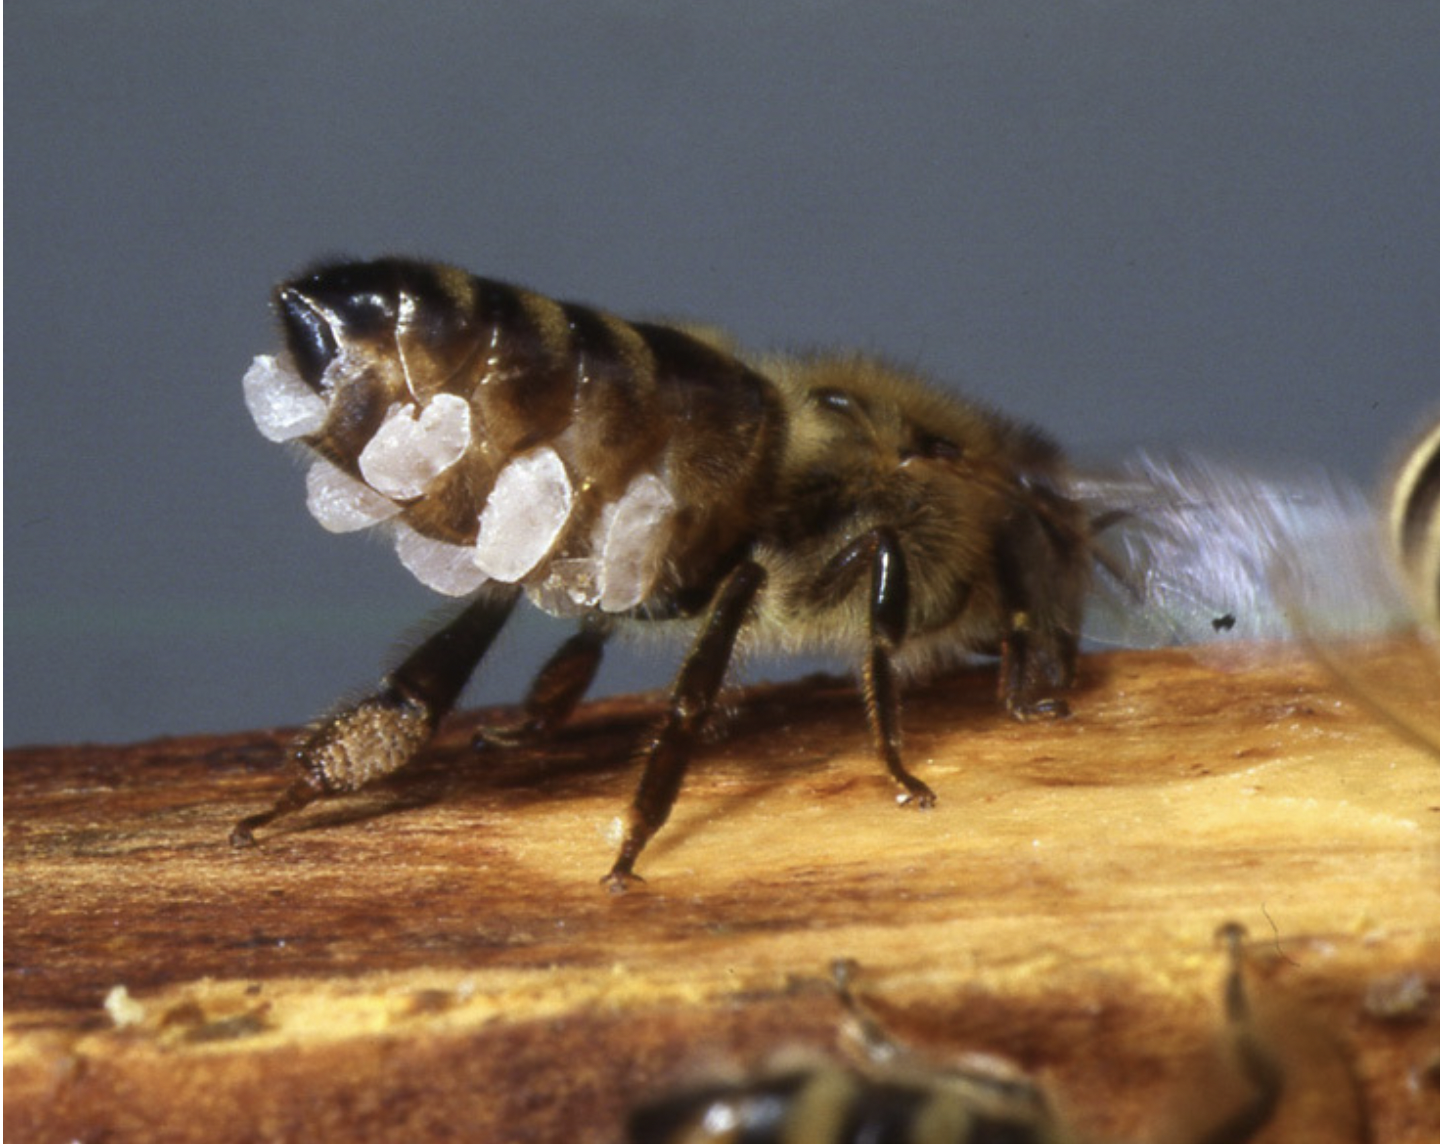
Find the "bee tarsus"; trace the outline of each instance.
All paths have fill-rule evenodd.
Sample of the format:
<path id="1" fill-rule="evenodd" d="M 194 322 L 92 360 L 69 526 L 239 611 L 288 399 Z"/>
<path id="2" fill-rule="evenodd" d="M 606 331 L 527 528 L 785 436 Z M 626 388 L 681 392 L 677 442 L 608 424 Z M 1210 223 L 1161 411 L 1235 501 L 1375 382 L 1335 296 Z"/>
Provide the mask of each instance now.
<path id="1" fill-rule="evenodd" d="M 570 637 L 547 661 L 538 673 L 521 705 L 521 718 L 513 724 L 481 728 L 474 736 L 474 746 L 514 747 L 541 741 L 551 732 L 563 725 L 588 690 L 600 665 L 611 628 L 602 622 L 587 621 L 576 634 Z"/>
<path id="2" fill-rule="evenodd" d="M 376 691 L 305 730 L 289 750 L 300 775 L 270 810 L 241 820 L 229 836 L 233 847 L 252 846 L 254 830 L 305 807 L 317 799 L 352 792 L 407 765 L 429 741 L 440 720 L 450 711 L 469 677 L 502 628 L 520 594 L 516 587 L 504 585 L 488 589 L 413 651 L 382 682 Z"/>

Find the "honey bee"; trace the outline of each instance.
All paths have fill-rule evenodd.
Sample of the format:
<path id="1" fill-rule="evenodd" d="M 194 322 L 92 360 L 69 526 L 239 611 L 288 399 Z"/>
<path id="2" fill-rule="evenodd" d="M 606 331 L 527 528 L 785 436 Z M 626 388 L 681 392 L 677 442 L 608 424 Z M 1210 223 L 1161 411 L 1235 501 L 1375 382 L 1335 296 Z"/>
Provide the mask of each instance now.
<path id="1" fill-rule="evenodd" d="M 861 1058 L 853 1068 L 837 1064 L 785 1069 L 749 1082 L 716 1085 L 681 1093 L 638 1107 L 629 1118 L 630 1144 L 718 1144 L 734 1140 L 765 1144 L 802 1140 L 814 1144 L 906 1144 L 916 1141 L 944 1144 L 1070 1144 L 1081 1137 L 1055 1113 L 1042 1088 L 1023 1074 L 988 1057 L 963 1066 L 941 1067 L 898 1045 L 855 999 L 849 987 L 854 963 L 836 962 L 835 984 Z M 1249 1089 L 1230 1112 L 1196 1133 L 1195 1140 L 1218 1144 L 1248 1144 L 1273 1119 L 1286 1083 L 1279 1061 L 1254 1028 L 1242 973 L 1244 928 L 1231 922 L 1217 931 L 1230 959 L 1222 996 L 1228 1040 L 1239 1074 Z"/>
<path id="2" fill-rule="evenodd" d="M 1349 527 L 1348 501 L 1332 490 L 1257 489 L 1198 466 L 1140 462 L 1099 478 L 1076 473 L 1047 436 L 869 356 L 749 356 L 711 332 L 620 318 L 432 263 L 388 259 L 321 265 L 275 290 L 286 350 L 256 359 L 243 379 L 246 402 L 262 435 L 308 448 L 307 506 L 327 530 L 388 529 L 401 562 L 429 588 L 470 602 L 362 698 L 308 728 L 290 751 L 300 775 L 270 810 L 240 820 L 230 841 L 250 845 L 254 830 L 315 800 L 353 791 L 402 767 L 423 749 L 523 594 L 548 613 L 578 619 L 579 627 L 537 674 L 515 724 L 483 732 L 490 743 L 531 741 L 561 725 L 583 697 L 613 631 L 628 624 L 677 631 L 691 639 L 662 719 L 640 746 L 642 773 L 606 883 L 617 892 L 637 880 L 635 860 L 668 816 L 737 649 L 837 653 L 857 663 L 872 745 L 907 806 L 930 807 L 937 796 L 902 761 L 900 687 L 972 655 L 998 656 L 998 701 L 1017 720 L 1065 716 L 1091 583 L 1108 585 L 1119 616 L 1168 615 L 1162 635 L 1124 631 L 1124 643 L 1172 642 L 1177 625 L 1205 638 L 1264 635 L 1270 565 L 1301 517 Z"/>
<path id="3" fill-rule="evenodd" d="M 1075 671 L 1081 614 L 1090 574 L 1089 520 L 1063 489 L 1060 450 L 1041 433 L 937 390 L 919 378 L 859 355 L 748 359 L 707 335 L 664 324 L 635 323 L 438 265 L 387 259 L 320 266 L 275 291 L 287 353 L 257 358 L 243 381 L 248 406 L 264 436 L 302 442 L 316 457 L 307 477 L 308 507 L 325 528 L 343 532 L 384 524 L 404 565 L 433 590 L 474 600 L 387 676 L 374 693 L 308 729 L 292 749 L 301 775 L 271 810 L 240 821 L 231 842 L 249 844 L 254 829 L 319 798 L 354 790 L 408 763 L 429 739 L 523 592 L 548 613 L 580 617 L 580 629 L 538 673 L 518 724 L 491 732 L 496 741 L 526 740 L 560 725 L 586 691 L 610 632 L 620 623 L 689 624 L 694 632 L 663 720 L 642 746 L 643 771 L 608 884 L 619 891 L 632 881 L 637 856 L 671 811 L 698 736 L 710 718 L 735 647 L 835 651 L 858 659 L 872 741 L 905 804 L 931 806 L 936 796 L 901 760 L 900 683 L 973 653 L 999 655 L 999 700 L 1017 720 L 1061 716 Z"/>

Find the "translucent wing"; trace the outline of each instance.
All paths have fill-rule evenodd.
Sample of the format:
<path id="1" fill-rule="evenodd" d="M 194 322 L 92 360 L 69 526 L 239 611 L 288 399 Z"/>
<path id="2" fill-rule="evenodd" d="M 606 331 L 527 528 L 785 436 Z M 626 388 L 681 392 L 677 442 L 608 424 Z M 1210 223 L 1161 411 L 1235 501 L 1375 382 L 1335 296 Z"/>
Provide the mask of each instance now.
<path id="1" fill-rule="evenodd" d="M 1436 590 L 1429 564 L 1419 571 L 1386 525 L 1399 511 L 1392 505 L 1384 515 L 1358 488 L 1319 470 L 1276 478 L 1191 456 L 1162 458 L 1140 455 L 1108 473 L 1075 475 L 1070 493 L 1088 507 L 1096 532 L 1097 582 L 1086 617 L 1086 639 L 1132 647 L 1233 644 L 1258 640 L 1297 640 L 1355 696 L 1415 742 L 1440 754 L 1440 629 L 1428 618 L 1427 601 Z"/>
<path id="2" fill-rule="evenodd" d="M 1070 494 L 1087 507 L 1096 529 L 1097 584 L 1086 620 L 1087 639 L 1133 647 L 1381 634 L 1405 623 L 1410 611 L 1387 553 L 1375 509 L 1358 489 L 1323 471 L 1273 477 L 1189 455 L 1166 457 L 1141 454 L 1108 473 L 1075 475 Z"/>

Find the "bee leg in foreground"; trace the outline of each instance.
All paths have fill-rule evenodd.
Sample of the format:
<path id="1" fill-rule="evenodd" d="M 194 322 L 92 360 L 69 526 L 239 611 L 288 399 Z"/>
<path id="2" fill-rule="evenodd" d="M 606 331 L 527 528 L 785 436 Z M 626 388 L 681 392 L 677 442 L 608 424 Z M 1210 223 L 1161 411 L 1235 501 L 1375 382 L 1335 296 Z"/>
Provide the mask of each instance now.
<path id="1" fill-rule="evenodd" d="M 475 745 L 505 747 L 522 745 L 542 738 L 565 722 L 588 690 L 598 669 L 611 628 L 602 622 L 587 620 L 579 631 L 564 643 L 547 661 L 535 678 L 523 702 L 521 719 L 512 724 L 481 729 L 475 734 Z"/>
<path id="2" fill-rule="evenodd" d="M 1002 1121 L 980 1123 L 974 1130 L 976 1139 L 989 1139 L 984 1134 L 986 1123 L 1001 1138 L 1022 1144 L 1055 1140 L 1053 1115 L 1043 1089 L 1026 1075 L 997 1065 L 991 1068 L 956 1066 L 940 1069 L 894 1038 L 854 993 L 851 986 L 860 966 L 852 959 L 837 959 L 831 965 L 832 981 L 837 996 L 849 1020 L 848 1035 L 863 1054 L 865 1065 L 884 1073 L 932 1074 L 965 1096 L 967 1105 L 1003 1110 Z"/>
<path id="3" fill-rule="evenodd" d="M 450 711 L 473 671 L 510 615 L 520 591 L 516 586 L 489 590 L 412 652 L 371 694 L 302 733 L 289 752 L 301 773 L 270 810 L 241 819 L 230 833 L 231 846 L 242 847 L 254 844 L 253 831 L 322 798 L 352 792 L 405 766 L 427 744 L 440 720 Z"/>
<path id="4" fill-rule="evenodd" d="M 868 1062 L 875 1064 L 886 1064 L 910 1053 L 896 1042 L 875 1017 L 866 1009 L 853 992 L 852 985 L 859 968 L 859 963 L 849 957 L 833 960 L 831 967 L 832 982 L 837 998 L 852 1023 L 852 1035 Z"/>
<path id="5" fill-rule="evenodd" d="M 1259 1038 L 1255 1030 L 1243 978 L 1245 928 L 1237 923 L 1232 922 L 1219 927 L 1215 937 L 1226 945 L 1231 964 L 1224 985 L 1224 1004 L 1227 1027 L 1241 1073 L 1252 1087 L 1252 1096 L 1247 1102 L 1208 1132 L 1197 1144 L 1247 1144 L 1272 1119 L 1284 1089 L 1284 1076 L 1278 1063 Z"/>
<path id="6" fill-rule="evenodd" d="M 814 591 L 817 600 L 834 599 L 849 592 L 858 577 L 869 571 L 870 589 L 869 616 L 869 648 L 863 669 L 863 694 L 874 747 L 894 781 L 902 788 L 901 804 L 930 808 L 937 801 L 934 792 L 906 769 L 901 758 L 900 697 L 891 656 L 905 640 L 909 603 L 909 581 L 903 550 L 893 529 L 880 526 L 854 540 L 829 561 L 816 583 Z"/>
<path id="7" fill-rule="evenodd" d="M 682 666 L 671 691 L 668 713 L 644 752 L 645 762 L 640 783 L 627 814 L 625 833 L 618 856 L 603 881 L 613 893 L 623 892 L 631 881 L 644 881 L 632 871 L 635 861 L 650 838 L 664 824 L 676 800 L 695 741 L 711 713 L 727 669 L 737 637 L 766 578 L 763 567 L 748 560 L 729 573 L 716 596 L 702 630 Z"/>

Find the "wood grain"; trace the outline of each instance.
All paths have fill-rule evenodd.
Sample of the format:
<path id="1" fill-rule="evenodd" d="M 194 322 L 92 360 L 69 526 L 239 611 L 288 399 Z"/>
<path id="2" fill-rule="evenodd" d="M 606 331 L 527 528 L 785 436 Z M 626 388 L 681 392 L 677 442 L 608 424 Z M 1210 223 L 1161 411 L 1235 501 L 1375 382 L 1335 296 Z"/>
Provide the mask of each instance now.
<path id="1" fill-rule="evenodd" d="M 283 784 L 284 731 L 106 747 L 10 750 L 5 763 L 5 1114 L 8 1139 L 111 1141 L 339 1139 L 619 1140 L 626 1108 L 715 1068 L 755 1067 L 788 1044 L 839 1052 L 840 1013 L 825 978 L 832 957 L 859 959 L 863 992 L 896 1032 L 937 1056 L 989 1051 L 1036 1075 L 1081 1129 L 1107 1139 L 1152 1139 L 1180 1108 L 1218 1106 L 1235 1090 L 1206 1054 L 1221 1028 L 1216 926 L 1236 919 L 1252 933 L 1247 979 L 1288 1072 L 1284 1114 L 1265 1140 L 1358 1140 L 1351 1094 L 1357 1084 L 1378 1142 L 1440 1139 L 1440 760 L 1394 735 L 1302 659 L 1277 653 L 1228 671 L 1170 652 L 1088 657 L 1070 720 L 1018 726 L 994 711 L 991 673 L 969 672 L 919 689 L 906 703 L 907 759 L 941 797 L 934 811 L 902 810 L 867 747 L 861 708 L 850 685 L 823 678 L 748 692 L 724 737 L 698 759 L 672 821 L 640 859 L 646 886 L 616 897 L 597 884 L 614 854 L 609 833 L 635 782 L 631 748 L 660 708 L 654 695 L 596 702 L 543 748 L 474 753 L 468 743 L 483 714 L 456 718 L 421 763 L 371 792 L 320 806 L 261 834 L 258 849 L 232 852 L 225 840 L 235 818 L 265 806 Z M 1424 716 L 1440 725 L 1440 694 Z"/>

